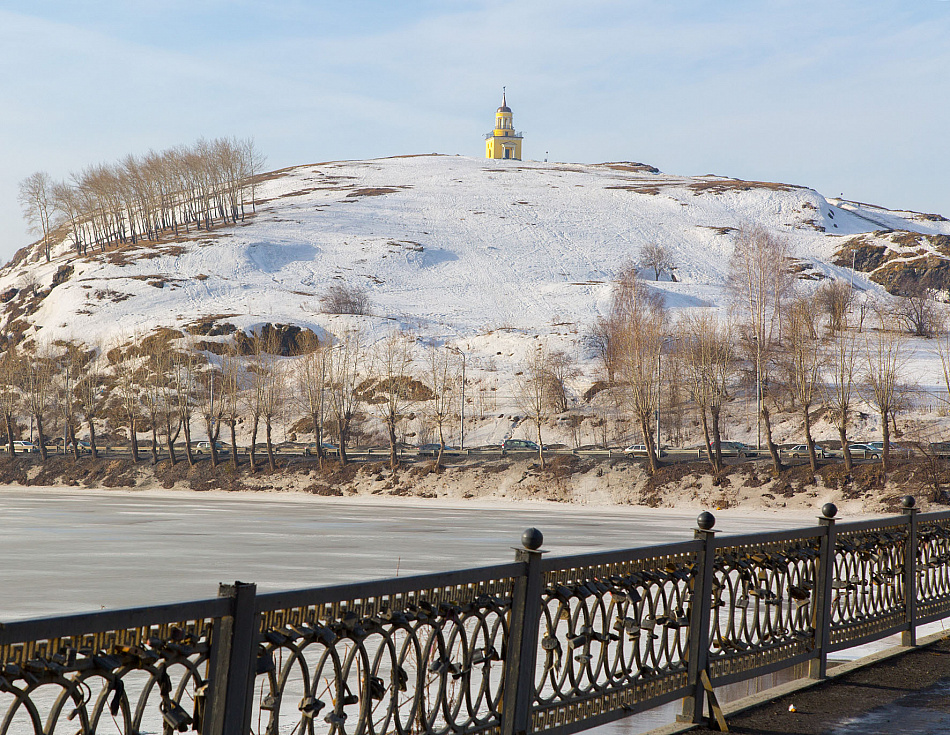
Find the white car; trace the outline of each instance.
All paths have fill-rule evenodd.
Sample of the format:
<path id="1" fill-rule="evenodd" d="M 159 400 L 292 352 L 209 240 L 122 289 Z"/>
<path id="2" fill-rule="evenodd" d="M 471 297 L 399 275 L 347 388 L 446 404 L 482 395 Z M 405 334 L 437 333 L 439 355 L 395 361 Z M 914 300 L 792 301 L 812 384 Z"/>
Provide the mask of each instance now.
<path id="1" fill-rule="evenodd" d="M 642 444 L 629 445 L 624 450 L 625 453 L 632 456 L 647 456 L 648 452 L 646 445 Z M 658 454 L 658 456 L 663 456 L 667 453 L 661 449 Z"/>
<path id="2" fill-rule="evenodd" d="M 13 442 L 14 446 L 14 451 L 18 453 L 35 453 L 39 452 L 39 448 L 36 445 L 29 441 L 16 440 Z"/>
<path id="3" fill-rule="evenodd" d="M 788 451 L 791 457 L 796 458 L 803 457 L 807 458 L 809 455 L 808 446 L 804 444 L 794 446 Z M 819 445 L 815 443 L 814 448 L 816 457 L 823 459 L 832 456 L 830 452 Z"/>
<path id="4" fill-rule="evenodd" d="M 202 441 L 197 443 L 194 449 L 195 454 L 201 455 L 206 454 L 211 454 L 211 441 Z M 230 453 L 230 446 L 221 442 L 215 442 L 215 447 L 219 455 L 226 455 Z"/>
<path id="5" fill-rule="evenodd" d="M 878 459 L 881 457 L 883 450 L 882 448 L 875 447 L 868 444 L 859 443 L 857 444 L 850 444 L 848 447 L 849 453 L 856 458 L 863 458 Z"/>

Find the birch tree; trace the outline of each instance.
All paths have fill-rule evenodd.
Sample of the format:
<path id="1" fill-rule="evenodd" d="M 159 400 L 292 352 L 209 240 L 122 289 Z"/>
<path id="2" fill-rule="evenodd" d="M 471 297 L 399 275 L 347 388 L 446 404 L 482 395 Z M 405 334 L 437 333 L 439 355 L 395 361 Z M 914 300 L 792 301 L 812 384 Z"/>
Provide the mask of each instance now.
<path id="1" fill-rule="evenodd" d="M 54 201 L 54 182 L 47 172 L 36 172 L 22 180 L 19 184 L 19 201 L 23 209 L 25 217 L 33 232 L 41 234 L 44 253 L 47 263 L 51 258 L 51 227 L 52 217 L 55 210 Z"/>
<path id="2" fill-rule="evenodd" d="M 545 346 L 539 344 L 526 357 L 522 365 L 521 374 L 518 378 L 517 385 L 516 400 L 519 408 L 534 425 L 538 444 L 538 458 L 541 469 L 545 469 L 544 448 L 542 428 L 549 415 L 550 399 L 549 353 Z"/>
<path id="3" fill-rule="evenodd" d="M 811 430 L 811 414 L 816 401 L 821 397 L 820 380 L 822 364 L 822 351 L 816 332 L 816 310 L 812 301 L 804 299 L 794 301 L 788 311 L 788 344 L 787 357 L 789 366 L 790 384 L 802 415 L 805 442 L 808 450 L 811 472 L 816 473 L 818 468 L 814 441 Z"/>
<path id="4" fill-rule="evenodd" d="M 855 335 L 842 329 L 834 336 L 828 356 L 828 382 L 825 388 L 825 400 L 838 433 L 842 447 L 845 467 L 848 472 L 852 471 L 853 463 L 847 434 L 851 419 L 852 407 L 855 397 L 856 358 L 857 354 Z"/>
<path id="5" fill-rule="evenodd" d="M 793 276 L 789 264 L 790 247 L 785 239 L 774 235 L 759 227 L 744 227 L 738 234 L 730 264 L 729 283 L 733 293 L 734 304 L 743 322 L 745 340 L 750 354 L 755 356 L 758 377 L 757 384 L 762 386 L 761 418 L 766 430 L 766 440 L 776 474 L 783 468 L 778 448 L 773 439 L 769 403 L 765 394 L 771 383 L 770 372 L 774 365 L 781 330 L 779 316 L 792 288 Z"/>
<path id="6" fill-rule="evenodd" d="M 881 420 L 883 446 L 882 451 L 882 466 L 885 473 L 890 469 L 890 423 L 902 402 L 903 392 L 900 380 L 904 373 L 909 356 L 906 349 L 906 339 L 901 333 L 887 332 L 882 329 L 874 340 L 869 334 L 865 340 L 866 382 L 866 400 L 874 407 Z"/>
<path id="7" fill-rule="evenodd" d="M 714 316 L 705 313 L 685 319 L 681 326 L 682 346 L 687 385 L 699 413 L 707 455 L 714 472 L 720 472 L 723 466 L 721 442 L 721 418 L 723 405 L 729 396 L 728 388 L 735 364 L 735 351 L 728 329 L 720 326 Z"/>
<path id="8" fill-rule="evenodd" d="M 438 432 L 439 450 L 436 463 L 441 468 L 445 446 L 444 428 L 450 416 L 454 415 L 454 405 L 455 401 L 453 388 L 460 376 L 452 354 L 443 346 L 433 344 L 427 348 L 424 381 L 430 393 L 428 411 Z"/>
<path id="9" fill-rule="evenodd" d="M 407 411 L 419 398 L 418 391 L 414 388 L 412 375 L 414 367 L 414 341 L 411 336 L 401 332 L 394 332 L 378 343 L 373 351 L 373 374 L 375 381 L 372 405 L 386 428 L 389 442 L 390 468 L 394 472 L 398 465 L 398 448 L 397 427 L 399 422 L 404 419 Z"/>
<path id="10" fill-rule="evenodd" d="M 329 380 L 329 388 L 328 392 L 330 419 L 333 423 L 338 441 L 340 464 L 347 464 L 346 448 L 353 420 L 363 399 L 359 378 L 366 356 L 365 337 L 359 329 L 343 332 L 329 350 L 327 357 L 327 365 Z"/>

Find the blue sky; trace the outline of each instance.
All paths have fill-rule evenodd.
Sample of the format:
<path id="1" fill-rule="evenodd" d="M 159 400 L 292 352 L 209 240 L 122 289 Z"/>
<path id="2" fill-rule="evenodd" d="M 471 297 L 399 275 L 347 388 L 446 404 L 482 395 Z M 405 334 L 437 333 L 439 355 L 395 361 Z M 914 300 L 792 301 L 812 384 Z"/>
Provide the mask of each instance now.
<path id="1" fill-rule="evenodd" d="M 18 181 L 41 169 L 60 179 L 89 165 L 216 136 L 253 137 L 272 168 L 320 161 L 432 152 L 479 156 L 504 84 L 517 128 L 525 131 L 524 158 L 576 161 L 636 160 L 679 174 L 711 173 L 808 185 L 827 195 L 950 215 L 948 120 L 950 109 L 950 2 L 943 0 L 734 0 L 712 3 L 707 0 L 586 0 L 434 1 L 99 0 L 95 3 L 43 0 L 0 0 L 0 260 L 30 241 L 16 199 Z"/>

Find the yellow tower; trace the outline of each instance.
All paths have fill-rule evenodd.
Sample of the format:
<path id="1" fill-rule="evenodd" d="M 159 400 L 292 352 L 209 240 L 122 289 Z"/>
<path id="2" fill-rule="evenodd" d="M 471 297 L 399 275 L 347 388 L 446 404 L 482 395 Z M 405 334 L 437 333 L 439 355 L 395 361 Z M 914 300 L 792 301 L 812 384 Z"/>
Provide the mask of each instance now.
<path id="1" fill-rule="evenodd" d="M 486 147 L 486 158 L 493 159 L 504 159 L 521 160 L 522 154 L 522 134 L 514 130 L 512 112 L 506 103 L 506 95 L 503 87 L 503 98 L 502 105 L 496 110 L 495 126 L 493 131 L 485 135 Z"/>

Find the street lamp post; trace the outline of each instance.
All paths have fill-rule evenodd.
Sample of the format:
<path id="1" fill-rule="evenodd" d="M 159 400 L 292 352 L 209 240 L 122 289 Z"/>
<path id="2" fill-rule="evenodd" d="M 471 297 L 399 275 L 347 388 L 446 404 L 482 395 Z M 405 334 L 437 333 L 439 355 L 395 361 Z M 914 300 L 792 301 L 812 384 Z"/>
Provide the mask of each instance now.
<path id="1" fill-rule="evenodd" d="M 462 360 L 461 385 L 460 420 L 460 451 L 464 450 L 464 417 L 465 395 L 465 381 L 466 359 L 466 354 L 459 348 L 455 346 L 446 345 L 446 349 L 459 355 Z"/>

